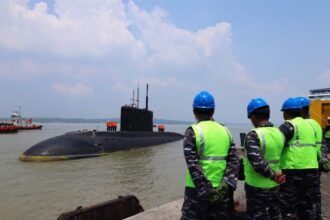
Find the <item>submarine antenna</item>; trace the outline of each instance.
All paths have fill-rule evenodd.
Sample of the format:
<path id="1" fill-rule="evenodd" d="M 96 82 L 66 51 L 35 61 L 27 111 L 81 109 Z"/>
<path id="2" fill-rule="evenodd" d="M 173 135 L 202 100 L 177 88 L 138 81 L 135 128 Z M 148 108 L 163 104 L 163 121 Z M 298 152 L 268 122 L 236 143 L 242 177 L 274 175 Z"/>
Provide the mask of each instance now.
<path id="1" fill-rule="evenodd" d="M 148 110 L 148 85 L 147 83 L 146 90 L 146 110 Z"/>
<path id="2" fill-rule="evenodd" d="M 133 94 L 132 103 L 132 107 L 135 107 L 135 91 L 133 89 Z"/>
<path id="3" fill-rule="evenodd" d="M 136 99 L 137 104 L 137 108 L 139 108 L 139 83 L 138 81 L 137 95 L 137 101 Z"/>

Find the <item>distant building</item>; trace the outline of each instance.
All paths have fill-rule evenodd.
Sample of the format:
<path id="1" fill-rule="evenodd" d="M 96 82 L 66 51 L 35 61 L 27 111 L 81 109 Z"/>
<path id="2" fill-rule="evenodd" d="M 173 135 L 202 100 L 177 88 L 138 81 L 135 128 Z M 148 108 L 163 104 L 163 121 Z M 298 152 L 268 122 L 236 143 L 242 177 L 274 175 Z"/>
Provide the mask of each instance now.
<path id="1" fill-rule="evenodd" d="M 330 88 L 324 88 L 322 89 L 311 89 L 309 93 L 308 98 L 311 100 L 330 100 Z"/>
<path id="2" fill-rule="evenodd" d="M 321 89 L 316 89 L 310 90 L 308 97 L 309 97 L 310 101 L 311 101 L 309 110 L 310 114 L 310 117 L 315 120 L 320 124 L 323 129 L 326 127 L 327 123 L 327 118 L 330 117 L 330 88 L 325 88 Z"/>

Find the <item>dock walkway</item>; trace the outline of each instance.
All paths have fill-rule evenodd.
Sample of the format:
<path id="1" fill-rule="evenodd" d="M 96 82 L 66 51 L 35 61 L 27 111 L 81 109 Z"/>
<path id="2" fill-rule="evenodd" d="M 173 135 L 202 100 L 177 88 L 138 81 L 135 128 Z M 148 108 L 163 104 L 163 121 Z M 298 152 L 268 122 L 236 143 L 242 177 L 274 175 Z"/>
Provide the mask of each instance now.
<path id="1" fill-rule="evenodd" d="M 137 215 L 128 218 L 125 220 L 179 220 L 181 216 L 181 209 L 183 201 L 183 199 L 179 199 L 149 210 L 147 210 Z M 324 174 L 323 172 L 321 179 L 322 184 L 321 185 L 322 200 L 323 220 L 330 220 L 330 173 Z"/>
<path id="2" fill-rule="evenodd" d="M 323 220 L 330 220 L 330 173 L 322 173 L 321 180 L 321 186 L 322 202 Z"/>

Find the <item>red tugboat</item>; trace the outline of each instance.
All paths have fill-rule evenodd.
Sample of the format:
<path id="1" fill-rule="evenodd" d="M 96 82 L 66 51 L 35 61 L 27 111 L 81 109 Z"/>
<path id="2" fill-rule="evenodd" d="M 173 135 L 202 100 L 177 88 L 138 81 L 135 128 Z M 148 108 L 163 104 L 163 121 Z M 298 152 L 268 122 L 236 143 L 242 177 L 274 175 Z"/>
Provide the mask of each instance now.
<path id="1" fill-rule="evenodd" d="M 41 125 L 37 125 L 32 123 L 32 119 L 25 119 L 21 117 L 20 111 L 14 111 L 12 115 L 11 116 L 11 123 L 19 128 L 17 129 L 20 130 L 29 130 L 42 129 L 43 126 Z"/>
<path id="2" fill-rule="evenodd" d="M 3 133 L 16 133 L 18 131 L 18 127 L 12 124 L 13 123 L 0 122 L 0 134 Z"/>

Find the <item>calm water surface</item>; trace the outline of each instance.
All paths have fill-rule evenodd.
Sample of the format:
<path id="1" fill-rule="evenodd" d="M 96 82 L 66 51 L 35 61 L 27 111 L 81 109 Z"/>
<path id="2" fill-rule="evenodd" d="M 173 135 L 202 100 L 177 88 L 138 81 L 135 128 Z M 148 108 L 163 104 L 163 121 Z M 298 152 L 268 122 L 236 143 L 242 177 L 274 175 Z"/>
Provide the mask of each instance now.
<path id="1" fill-rule="evenodd" d="M 95 124 L 45 123 L 42 130 L 30 131 L 21 131 L 16 134 L 0 134 L 0 219 L 34 219 L 56 219 L 60 213 L 72 210 L 81 205 L 86 206 L 102 202 L 116 198 L 120 195 L 134 194 L 138 197 L 142 205 L 146 209 L 154 207 L 182 197 L 184 189 L 184 175 L 186 167 L 183 156 L 182 141 L 146 148 L 112 153 L 106 156 L 76 160 L 48 162 L 20 162 L 17 157 L 31 146 L 47 138 L 63 134 L 69 131 L 88 129 L 104 130 L 104 124 Z M 250 126 L 238 125 L 228 125 L 233 135 L 235 143 L 239 144 L 239 132 L 246 132 Z M 175 131 L 183 134 L 188 125 L 167 125 L 166 130 Z"/>

